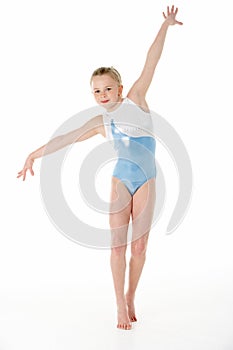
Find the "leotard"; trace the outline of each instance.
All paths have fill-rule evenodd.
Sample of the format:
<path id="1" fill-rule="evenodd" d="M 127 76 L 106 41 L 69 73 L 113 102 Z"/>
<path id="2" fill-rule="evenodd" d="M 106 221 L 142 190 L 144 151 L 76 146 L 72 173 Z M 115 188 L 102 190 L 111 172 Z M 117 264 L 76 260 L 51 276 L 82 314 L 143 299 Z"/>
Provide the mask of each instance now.
<path id="1" fill-rule="evenodd" d="M 118 108 L 111 112 L 105 112 L 103 115 L 103 120 L 107 139 L 113 141 L 114 147 L 117 153 L 117 161 L 112 175 L 122 181 L 132 196 L 145 182 L 152 178 L 156 177 L 155 152 L 156 142 L 153 136 L 153 126 L 150 113 L 144 111 L 132 101 L 128 98 L 125 98 Z"/>

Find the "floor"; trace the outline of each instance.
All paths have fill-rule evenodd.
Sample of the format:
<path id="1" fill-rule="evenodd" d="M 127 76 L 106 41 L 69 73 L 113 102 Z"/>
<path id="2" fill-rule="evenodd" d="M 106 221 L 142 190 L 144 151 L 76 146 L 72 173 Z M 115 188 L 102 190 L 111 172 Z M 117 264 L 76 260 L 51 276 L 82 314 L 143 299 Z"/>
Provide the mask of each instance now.
<path id="1" fill-rule="evenodd" d="M 99 284 L 93 286 L 88 292 L 77 285 L 50 285 L 20 290 L 1 292 L 0 343 L 0 350 L 42 350 L 104 349 L 113 350 L 123 349 L 192 350 L 233 350 L 233 303 L 232 296 L 233 286 L 231 276 L 217 272 L 206 275 L 192 275 L 188 278 L 177 276 L 171 277 L 158 274 L 156 281 L 151 284 L 151 288 L 144 291 L 140 290 L 137 298 L 138 310 L 137 315 L 139 320 L 134 325 L 132 331 L 123 331 L 116 328 L 115 312 L 114 303 L 108 290 Z"/>

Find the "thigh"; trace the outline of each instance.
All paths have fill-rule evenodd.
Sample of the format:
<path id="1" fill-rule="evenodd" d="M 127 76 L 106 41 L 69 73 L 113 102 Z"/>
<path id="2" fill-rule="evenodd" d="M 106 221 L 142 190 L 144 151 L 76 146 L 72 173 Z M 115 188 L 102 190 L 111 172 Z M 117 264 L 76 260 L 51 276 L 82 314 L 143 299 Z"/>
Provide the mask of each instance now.
<path id="1" fill-rule="evenodd" d="M 124 184 L 118 179 L 112 176 L 111 194 L 110 199 L 110 206 L 109 221 L 111 230 L 112 240 L 112 247 L 118 247 L 127 244 L 127 238 L 128 226 L 130 219 L 132 207 L 132 198 Z"/>
<path id="2" fill-rule="evenodd" d="M 132 199 L 132 230 L 133 228 L 132 239 L 133 241 L 138 239 L 149 233 L 151 226 L 154 214 L 155 201 L 156 197 L 155 178 L 151 178 L 137 190 Z"/>

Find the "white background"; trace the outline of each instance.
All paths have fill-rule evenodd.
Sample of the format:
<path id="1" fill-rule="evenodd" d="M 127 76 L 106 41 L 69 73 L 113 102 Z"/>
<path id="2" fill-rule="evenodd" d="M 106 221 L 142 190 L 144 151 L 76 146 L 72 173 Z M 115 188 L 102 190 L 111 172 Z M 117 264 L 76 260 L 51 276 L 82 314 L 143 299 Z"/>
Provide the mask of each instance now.
<path id="1" fill-rule="evenodd" d="M 233 323 L 232 194 L 233 167 L 232 160 L 232 50 L 230 1 L 175 2 L 179 9 L 179 18 L 185 25 L 169 28 L 164 51 L 148 95 L 149 107 L 164 117 L 179 133 L 189 153 L 193 165 L 194 184 L 192 202 L 184 221 L 170 237 L 164 234 L 176 200 L 178 178 L 173 164 L 159 143 L 156 156 L 166 175 L 167 200 L 163 215 L 151 233 L 146 264 L 138 289 L 137 302 L 138 323 L 130 333 L 116 330 L 115 302 L 109 263 L 109 251 L 89 249 L 74 243 L 57 231 L 45 213 L 40 194 L 40 159 L 35 163 L 35 178 L 28 177 L 26 183 L 16 179 L 17 172 L 21 169 L 28 154 L 46 142 L 59 125 L 78 112 L 94 105 L 93 97 L 90 92 L 89 79 L 93 69 L 103 65 L 113 65 L 122 73 L 125 94 L 140 72 L 147 51 L 163 20 L 161 12 L 166 9 L 167 2 L 146 0 L 139 2 L 101 0 L 97 1 L 18 1 L 12 0 L 1 4 L 0 17 L 1 53 L 0 93 L 1 103 L 1 214 L 0 259 L 0 350 L 42 349 L 46 350 L 81 349 L 182 349 L 228 350 L 233 349 L 232 327 Z M 77 158 L 85 145 L 74 146 Z"/>

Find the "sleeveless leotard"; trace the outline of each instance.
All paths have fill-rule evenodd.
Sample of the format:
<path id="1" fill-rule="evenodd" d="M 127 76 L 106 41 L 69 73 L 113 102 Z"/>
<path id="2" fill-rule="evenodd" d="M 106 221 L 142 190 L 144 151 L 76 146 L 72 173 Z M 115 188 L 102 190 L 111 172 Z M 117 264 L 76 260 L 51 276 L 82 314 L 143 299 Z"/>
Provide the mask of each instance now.
<path id="1" fill-rule="evenodd" d="M 113 176 L 121 180 L 127 188 L 131 195 L 133 196 L 138 189 L 147 181 L 152 178 L 156 177 L 155 152 L 156 143 L 153 134 L 153 126 L 150 113 L 144 111 L 132 101 L 126 97 L 118 108 L 110 113 L 106 111 L 103 115 L 103 120 L 107 139 L 113 141 L 114 147 L 117 153 L 117 161 L 113 172 Z"/>

